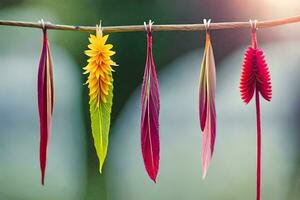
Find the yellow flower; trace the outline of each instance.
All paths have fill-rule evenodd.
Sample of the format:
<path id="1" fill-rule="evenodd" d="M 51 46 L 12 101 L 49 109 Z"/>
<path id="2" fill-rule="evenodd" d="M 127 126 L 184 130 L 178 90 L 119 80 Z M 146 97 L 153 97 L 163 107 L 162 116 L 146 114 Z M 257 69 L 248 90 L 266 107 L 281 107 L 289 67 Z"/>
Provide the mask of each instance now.
<path id="1" fill-rule="evenodd" d="M 103 36 L 101 31 L 99 27 L 97 29 L 96 35 L 90 35 L 89 39 L 90 43 L 88 46 L 89 50 L 85 50 L 85 54 L 90 57 L 87 61 L 88 62 L 87 66 L 83 68 L 85 70 L 83 74 L 89 74 L 87 82 L 89 89 L 90 102 L 95 103 L 99 107 L 99 102 L 107 103 L 107 97 L 109 93 L 109 87 L 112 83 L 112 70 L 113 72 L 112 66 L 118 66 L 113 60 L 112 62 L 111 56 L 115 54 L 115 52 L 111 50 L 114 46 L 110 44 L 106 44 L 109 35 Z"/>

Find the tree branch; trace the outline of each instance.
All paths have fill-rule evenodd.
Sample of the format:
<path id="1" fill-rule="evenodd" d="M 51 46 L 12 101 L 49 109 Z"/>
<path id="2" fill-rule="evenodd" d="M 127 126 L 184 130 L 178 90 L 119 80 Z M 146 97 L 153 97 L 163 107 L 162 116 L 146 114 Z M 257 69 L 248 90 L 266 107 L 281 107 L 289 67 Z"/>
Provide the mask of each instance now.
<path id="1" fill-rule="evenodd" d="M 200 31 L 205 30 L 204 24 L 174 24 L 172 25 L 152 25 L 152 30 L 155 31 Z M 258 21 L 257 24 L 257 28 L 266 28 L 300 22 L 300 15 L 288 18 L 274 19 L 276 20 Z M 45 28 L 55 30 L 66 30 L 75 31 L 90 32 L 95 31 L 95 26 L 87 26 L 65 25 L 53 24 L 49 22 L 45 22 Z M 247 28 L 251 28 L 250 22 L 222 22 L 220 23 L 211 23 L 209 28 L 210 30 L 229 29 Z M 117 32 L 140 32 L 145 31 L 144 25 L 131 25 L 129 26 L 106 26 L 102 27 L 104 32 L 108 33 Z M 0 26 L 12 26 L 34 28 L 43 28 L 42 24 L 39 22 L 12 21 L 7 20 L 0 20 Z"/>

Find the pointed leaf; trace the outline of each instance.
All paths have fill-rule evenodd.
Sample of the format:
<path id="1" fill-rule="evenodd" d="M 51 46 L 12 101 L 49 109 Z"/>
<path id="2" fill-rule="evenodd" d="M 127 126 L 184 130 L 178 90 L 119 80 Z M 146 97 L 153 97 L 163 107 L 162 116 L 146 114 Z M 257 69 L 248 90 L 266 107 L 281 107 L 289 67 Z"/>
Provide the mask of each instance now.
<path id="1" fill-rule="evenodd" d="M 141 103 L 142 110 L 141 121 L 141 143 L 142 151 L 144 162 L 145 167 L 150 178 L 155 182 L 157 176 L 159 165 L 159 153 L 160 149 L 159 138 L 159 114 L 160 108 L 159 89 L 157 77 L 153 58 L 152 51 L 152 38 L 151 33 L 147 33 L 147 54 L 146 63 L 143 82 L 142 86 Z"/>
<path id="2" fill-rule="evenodd" d="M 99 164 L 100 162 L 99 169 L 100 173 L 102 173 L 102 169 L 104 162 L 106 158 L 109 139 L 110 124 L 113 95 L 113 78 L 111 82 L 112 83 L 109 87 L 109 92 L 108 94 L 106 103 L 105 103 L 101 101 L 98 107 L 95 101 L 90 101 L 90 114 L 91 120 L 92 134 L 94 139 L 94 143 L 98 158 L 99 158 Z"/>
<path id="3" fill-rule="evenodd" d="M 214 147 L 216 135 L 216 116 L 215 103 L 216 81 L 216 74 L 214 56 L 213 51 L 210 40 L 210 36 L 208 32 L 206 34 L 206 41 L 204 53 L 201 68 L 199 86 L 199 109 L 200 125 L 202 132 L 203 130 L 202 137 L 202 170 L 203 178 L 205 178 L 214 150 Z"/>
<path id="4" fill-rule="evenodd" d="M 44 181 L 46 165 L 47 157 L 48 146 L 50 134 L 52 114 L 53 112 L 54 97 L 53 78 L 53 71 L 52 60 L 47 38 L 47 33 L 44 29 L 43 41 L 43 45 L 40 60 L 38 72 L 38 104 L 40 120 L 40 165 L 42 177 L 42 185 L 44 185 Z"/>
<path id="5" fill-rule="evenodd" d="M 113 45 L 106 43 L 109 36 L 107 35 L 103 35 L 101 28 L 97 25 L 96 31 L 96 35 L 91 34 L 89 39 L 90 43 L 88 46 L 89 50 L 85 50 L 85 54 L 89 56 L 88 62 L 87 66 L 83 68 L 85 70 L 84 74 L 89 74 L 86 84 L 88 84 L 90 100 L 89 102 L 90 106 L 90 113 L 92 133 L 94 141 L 94 145 L 99 159 L 99 170 L 102 174 L 102 169 L 106 158 L 108 146 L 111 116 L 112 103 L 113 97 L 113 81 L 112 72 L 113 70 L 111 66 L 118 66 L 110 57 L 115 53 L 111 51 Z"/>

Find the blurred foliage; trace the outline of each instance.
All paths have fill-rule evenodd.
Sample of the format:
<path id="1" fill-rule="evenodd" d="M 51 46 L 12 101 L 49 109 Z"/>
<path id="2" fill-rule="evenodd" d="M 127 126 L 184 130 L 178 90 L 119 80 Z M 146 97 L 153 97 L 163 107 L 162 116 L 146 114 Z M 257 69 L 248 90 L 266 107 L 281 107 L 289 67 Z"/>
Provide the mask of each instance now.
<path id="1" fill-rule="evenodd" d="M 6 7 L 11 7 L 15 5 L 18 5 L 24 1 L 25 0 L 13 0 L 15 1 L 7 0 L 1 0 L 0 3 L 0 5 L 1 9 L 8 8 Z"/>

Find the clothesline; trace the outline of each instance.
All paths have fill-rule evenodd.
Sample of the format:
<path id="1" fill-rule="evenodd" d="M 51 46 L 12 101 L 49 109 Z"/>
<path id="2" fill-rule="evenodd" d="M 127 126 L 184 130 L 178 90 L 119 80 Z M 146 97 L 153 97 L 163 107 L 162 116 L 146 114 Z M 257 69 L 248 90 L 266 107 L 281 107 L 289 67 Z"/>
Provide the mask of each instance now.
<path id="1" fill-rule="evenodd" d="M 205 24 L 169 24 L 167 25 L 152 25 L 152 30 L 157 32 L 158 31 L 201 31 L 205 30 Z M 257 21 L 257 28 L 267 28 L 300 22 L 300 15 L 296 16 L 287 18 L 282 18 L 273 20 Z M 68 25 L 54 24 L 50 22 L 45 22 L 44 25 L 46 29 L 57 30 L 82 31 L 80 32 L 91 32 L 96 30 L 95 26 Z M 251 28 L 251 25 L 248 20 L 247 22 L 229 22 L 211 23 L 209 27 L 210 30 L 230 29 L 245 28 Z M 145 31 L 144 25 L 131 25 L 127 26 L 102 26 L 103 32 L 109 33 L 116 32 L 140 32 Z M 14 26 L 18 27 L 39 28 L 43 29 L 43 24 L 39 22 L 14 21 L 6 20 L 0 20 L 0 26 Z"/>

